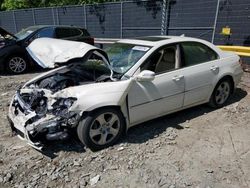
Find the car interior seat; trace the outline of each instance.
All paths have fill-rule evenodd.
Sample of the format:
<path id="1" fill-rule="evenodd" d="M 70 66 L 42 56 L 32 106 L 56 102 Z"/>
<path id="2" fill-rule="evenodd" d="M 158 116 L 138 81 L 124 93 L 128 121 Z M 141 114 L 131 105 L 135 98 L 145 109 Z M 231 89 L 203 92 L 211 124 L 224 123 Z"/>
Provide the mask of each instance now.
<path id="1" fill-rule="evenodd" d="M 156 65 L 155 71 L 156 73 L 163 72 L 170 70 L 175 69 L 176 55 L 175 51 L 176 52 L 175 48 L 171 47 L 166 49 L 165 49 L 163 53 L 163 55 L 159 62 Z"/>

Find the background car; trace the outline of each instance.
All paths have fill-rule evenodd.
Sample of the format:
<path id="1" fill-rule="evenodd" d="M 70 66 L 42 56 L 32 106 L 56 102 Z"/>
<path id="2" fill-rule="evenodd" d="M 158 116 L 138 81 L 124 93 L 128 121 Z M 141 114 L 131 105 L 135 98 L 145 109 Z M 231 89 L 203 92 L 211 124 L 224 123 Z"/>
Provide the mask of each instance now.
<path id="1" fill-rule="evenodd" d="M 25 72 L 28 68 L 32 66 L 32 62 L 26 50 L 26 48 L 34 39 L 39 38 L 45 37 L 76 41 L 84 42 L 89 44 L 94 45 L 94 38 L 91 37 L 87 30 L 82 28 L 71 26 L 62 26 L 48 25 L 46 26 L 40 25 L 36 26 L 32 26 L 22 30 L 18 33 L 14 35 L 8 32 L 1 28 L 0 29 L 0 69 L 9 72 L 7 73 L 18 74 Z"/>
<path id="2" fill-rule="evenodd" d="M 33 41 L 28 47 L 28 52 L 32 54 L 32 57 L 45 66 L 53 68 L 57 63 L 64 65 L 43 74 L 27 82 L 14 96 L 9 109 L 9 117 L 13 130 L 17 130 L 34 147 L 41 148 L 45 141 L 66 138 L 69 130 L 75 130 L 82 143 L 93 150 L 99 150 L 114 144 L 126 130 L 139 123 L 194 106 L 207 103 L 214 107 L 221 107 L 226 104 L 240 80 L 243 73 L 239 60 L 239 56 L 233 53 L 223 51 L 209 42 L 193 38 L 165 36 L 167 37 L 148 37 L 133 39 L 124 39 L 112 44 L 106 52 L 94 46 L 77 42 L 44 38 Z"/>

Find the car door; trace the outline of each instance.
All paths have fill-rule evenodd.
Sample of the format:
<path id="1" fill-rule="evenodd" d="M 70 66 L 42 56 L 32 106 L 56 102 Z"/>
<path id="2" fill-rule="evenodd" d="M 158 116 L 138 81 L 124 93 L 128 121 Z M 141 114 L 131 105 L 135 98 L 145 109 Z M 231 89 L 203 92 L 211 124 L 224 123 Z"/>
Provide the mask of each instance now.
<path id="1" fill-rule="evenodd" d="M 133 124 L 139 123 L 147 120 L 155 118 L 175 110 L 181 108 L 183 104 L 184 92 L 184 79 L 180 71 L 177 67 L 179 63 L 179 47 L 175 45 L 171 45 L 173 46 L 168 46 L 156 51 L 150 58 L 143 63 L 138 72 L 145 70 L 150 70 L 156 73 L 155 79 L 152 81 L 144 81 L 146 82 L 135 81 L 132 85 L 128 94 L 128 103 L 130 118 L 130 123 Z"/>
<path id="2" fill-rule="evenodd" d="M 182 42 L 181 45 L 182 59 L 181 68 L 183 77 L 184 75 L 185 86 L 184 107 L 191 106 L 199 103 L 206 102 L 209 98 L 213 89 L 214 83 L 216 82 L 219 71 L 218 61 L 219 61 L 217 53 L 210 48 L 204 44 L 196 42 Z"/>

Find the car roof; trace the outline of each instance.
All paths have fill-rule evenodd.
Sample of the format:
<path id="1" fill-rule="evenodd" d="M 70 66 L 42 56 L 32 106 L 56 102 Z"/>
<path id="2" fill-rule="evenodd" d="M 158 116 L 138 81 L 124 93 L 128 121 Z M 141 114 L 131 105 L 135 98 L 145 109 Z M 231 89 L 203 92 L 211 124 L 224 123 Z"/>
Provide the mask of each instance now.
<path id="1" fill-rule="evenodd" d="M 164 35 L 160 36 L 151 36 L 139 37 L 132 39 L 122 39 L 117 42 L 120 43 L 127 43 L 139 45 L 150 46 L 152 47 L 157 46 L 164 44 L 179 42 L 189 42 L 187 41 L 196 42 L 200 42 L 205 44 L 205 43 L 207 44 L 208 42 L 204 40 L 190 37 L 180 36 L 169 36 Z"/>
<path id="2" fill-rule="evenodd" d="M 85 28 L 75 26 L 67 25 L 34 25 L 36 26 L 31 26 L 27 28 L 33 28 L 38 29 L 51 27 L 54 28 L 66 28 L 64 27 L 69 28 L 79 28 L 83 29 Z"/>

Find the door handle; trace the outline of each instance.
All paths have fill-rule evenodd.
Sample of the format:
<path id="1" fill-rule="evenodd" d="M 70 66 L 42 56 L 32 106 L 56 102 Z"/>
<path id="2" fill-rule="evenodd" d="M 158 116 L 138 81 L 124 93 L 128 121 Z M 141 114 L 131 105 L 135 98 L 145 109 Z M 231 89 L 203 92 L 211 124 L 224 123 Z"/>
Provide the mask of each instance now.
<path id="1" fill-rule="evenodd" d="M 217 66 L 213 66 L 209 68 L 211 69 L 209 70 L 214 71 L 216 71 L 220 68 Z"/>
<path id="2" fill-rule="evenodd" d="M 175 76 L 171 79 L 174 81 L 179 81 L 183 78 L 185 77 L 182 75 L 177 75 L 179 76 Z"/>

